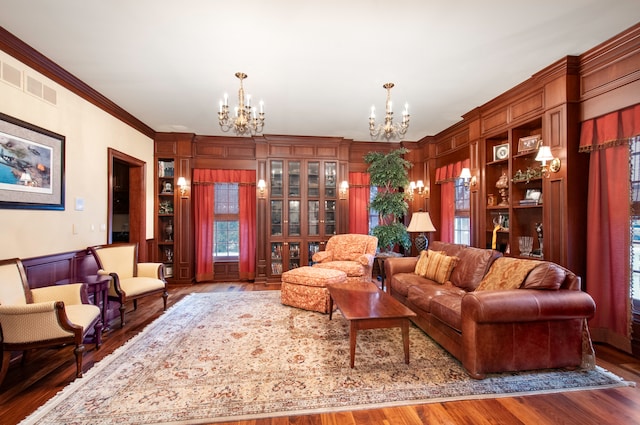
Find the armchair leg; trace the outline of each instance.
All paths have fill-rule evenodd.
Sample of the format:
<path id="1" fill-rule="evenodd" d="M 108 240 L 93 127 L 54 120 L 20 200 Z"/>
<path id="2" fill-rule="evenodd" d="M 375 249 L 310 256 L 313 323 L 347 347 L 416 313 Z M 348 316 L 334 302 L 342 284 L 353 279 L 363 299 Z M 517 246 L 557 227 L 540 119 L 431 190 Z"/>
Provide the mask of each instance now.
<path id="1" fill-rule="evenodd" d="M 83 358 L 83 354 L 85 350 L 85 346 L 82 344 L 78 344 L 74 350 L 74 352 L 76 359 L 77 372 L 76 375 L 77 378 L 81 378 L 83 374 L 82 369 Z"/>
<path id="2" fill-rule="evenodd" d="M 138 305 L 137 304 L 137 299 L 134 299 L 133 301 L 134 311 L 137 310 Z"/>
<path id="3" fill-rule="evenodd" d="M 121 320 L 121 328 L 123 328 L 125 324 L 125 307 L 124 303 L 121 303 L 119 308 Z"/>
<path id="4" fill-rule="evenodd" d="M 163 310 L 166 311 L 167 307 L 168 292 L 166 291 L 164 291 L 162 296 L 163 300 L 163 306 L 164 304 Z"/>
<path id="5" fill-rule="evenodd" d="M 2 359 L 1 358 L 0 379 L 0 385 L 1 385 L 8 371 L 11 354 L 11 352 L 7 350 L 3 350 Z"/>
<path id="6" fill-rule="evenodd" d="M 102 321 L 99 321 L 95 324 L 94 329 L 94 342 L 96 346 L 96 350 L 99 349 L 102 343 L 102 337 L 103 325 Z"/>

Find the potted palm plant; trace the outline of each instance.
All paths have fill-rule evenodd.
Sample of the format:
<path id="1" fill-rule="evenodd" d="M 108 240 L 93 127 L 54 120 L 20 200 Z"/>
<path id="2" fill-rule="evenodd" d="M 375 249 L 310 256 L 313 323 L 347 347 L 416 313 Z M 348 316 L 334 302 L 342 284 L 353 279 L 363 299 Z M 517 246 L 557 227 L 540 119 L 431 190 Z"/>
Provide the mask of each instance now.
<path id="1" fill-rule="evenodd" d="M 370 209 L 377 211 L 379 215 L 379 225 L 372 229 L 372 235 L 377 237 L 380 251 L 387 252 L 393 251 L 396 245 L 409 249 L 412 243 L 406 228 L 400 220 L 408 211 L 408 205 L 405 199 L 406 193 L 400 190 L 408 185 L 409 181 L 408 170 L 414 165 L 402 157 L 410 150 L 403 148 L 399 148 L 388 153 L 370 152 L 364 156 L 364 160 L 368 165 L 367 171 L 370 176 L 370 184 L 379 188 L 377 193 L 370 205 Z"/>

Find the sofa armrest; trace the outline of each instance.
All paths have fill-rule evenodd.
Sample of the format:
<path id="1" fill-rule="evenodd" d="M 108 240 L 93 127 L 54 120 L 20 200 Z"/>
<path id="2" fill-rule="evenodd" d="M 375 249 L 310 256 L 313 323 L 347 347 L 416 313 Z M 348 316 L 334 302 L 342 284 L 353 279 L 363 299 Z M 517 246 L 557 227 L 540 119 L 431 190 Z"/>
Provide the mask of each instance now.
<path id="1" fill-rule="evenodd" d="M 495 323 L 526 322 L 580 318 L 592 318 L 595 312 L 595 304 L 591 296 L 584 292 L 572 290 L 559 290 L 555 291 L 528 289 L 514 289 L 516 290 L 492 291 L 478 291 L 465 294 L 462 300 L 461 313 L 463 322 L 468 321 L 479 323 Z"/>
<path id="2" fill-rule="evenodd" d="M 411 273 L 415 271 L 415 267 L 418 261 L 418 257 L 390 257 L 384 260 L 385 275 L 388 280 L 395 274 L 400 273 Z"/>

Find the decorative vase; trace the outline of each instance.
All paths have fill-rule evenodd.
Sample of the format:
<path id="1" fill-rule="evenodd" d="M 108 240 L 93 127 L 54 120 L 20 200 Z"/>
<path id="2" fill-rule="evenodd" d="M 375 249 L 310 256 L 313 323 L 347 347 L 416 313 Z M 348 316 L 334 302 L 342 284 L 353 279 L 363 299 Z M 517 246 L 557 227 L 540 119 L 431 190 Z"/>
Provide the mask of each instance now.
<path id="1" fill-rule="evenodd" d="M 166 225 L 164 230 L 167 238 L 166 237 L 166 241 L 172 241 L 173 239 L 173 227 L 172 222 L 170 219 L 169 221 Z"/>

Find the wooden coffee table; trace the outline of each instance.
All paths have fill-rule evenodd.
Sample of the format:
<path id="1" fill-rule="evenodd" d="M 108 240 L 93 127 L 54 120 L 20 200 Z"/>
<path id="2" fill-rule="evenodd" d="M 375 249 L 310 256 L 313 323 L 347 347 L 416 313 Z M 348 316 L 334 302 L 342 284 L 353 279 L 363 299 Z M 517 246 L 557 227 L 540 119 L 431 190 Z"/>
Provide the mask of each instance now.
<path id="1" fill-rule="evenodd" d="M 327 286 L 330 296 L 330 304 L 329 317 L 331 321 L 334 303 L 350 323 L 350 368 L 354 367 L 356 340 L 358 330 L 400 327 L 403 339 L 405 363 L 409 364 L 409 335 L 410 317 L 417 315 L 390 295 L 382 291 L 372 282 L 360 282 L 358 283 L 344 283 Z"/>

